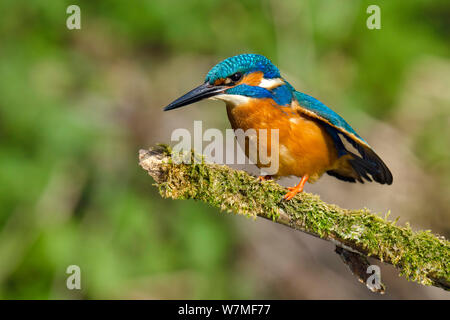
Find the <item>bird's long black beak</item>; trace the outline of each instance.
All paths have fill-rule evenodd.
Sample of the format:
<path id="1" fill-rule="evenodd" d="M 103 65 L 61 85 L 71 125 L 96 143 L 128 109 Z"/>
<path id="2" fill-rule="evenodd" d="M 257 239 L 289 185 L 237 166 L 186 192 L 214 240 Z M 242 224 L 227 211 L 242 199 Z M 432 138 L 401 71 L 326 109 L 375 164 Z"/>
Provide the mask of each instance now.
<path id="1" fill-rule="evenodd" d="M 164 108 L 164 111 L 166 111 L 182 107 L 212 96 L 217 95 L 223 92 L 226 87 L 222 86 L 218 86 L 210 85 L 207 81 L 205 83 L 192 90 L 181 97 L 177 99 Z"/>

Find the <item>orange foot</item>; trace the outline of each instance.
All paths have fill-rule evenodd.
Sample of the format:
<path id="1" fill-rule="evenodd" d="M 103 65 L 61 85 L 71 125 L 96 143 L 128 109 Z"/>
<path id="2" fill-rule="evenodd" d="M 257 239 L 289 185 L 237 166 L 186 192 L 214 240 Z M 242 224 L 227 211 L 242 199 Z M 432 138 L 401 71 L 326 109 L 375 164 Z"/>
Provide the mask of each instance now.
<path id="1" fill-rule="evenodd" d="M 297 194 L 303 192 L 303 189 L 305 184 L 309 177 L 309 175 L 304 175 L 298 185 L 294 187 L 290 187 L 286 188 L 290 191 L 282 198 L 285 200 L 290 200 Z"/>
<path id="2" fill-rule="evenodd" d="M 265 175 L 263 176 L 258 176 L 257 180 L 261 182 L 265 181 L 273 179 L 272 178 L 272 176 L 270 175 Z"/>

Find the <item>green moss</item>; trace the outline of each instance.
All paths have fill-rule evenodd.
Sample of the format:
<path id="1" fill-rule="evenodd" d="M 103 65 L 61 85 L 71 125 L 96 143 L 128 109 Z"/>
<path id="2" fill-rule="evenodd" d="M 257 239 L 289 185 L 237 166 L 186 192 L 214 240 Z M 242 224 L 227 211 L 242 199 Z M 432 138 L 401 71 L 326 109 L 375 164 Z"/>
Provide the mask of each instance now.
<path id="1" fill-rule="evenodd" d="M 273 181 L 258 182 L 256 178 L 243 171 L 234 170 L 226 166 L 202 163 L 176 165 L 168 161 L 165 167 L 167 174 L 164 181 L 158 185 L 162 197 L 177 199 L 193 199 L 205 202 L 224 211 L 233 212 L 251 217 L 260 216 L 295 228 L 325 239 L 336 241 L 368 256 L 374 257 L 398 267 L 401 275 L 410 280 L 426 285 L 436 285 L 448 288 L 450 284 L 450 244 L 448 240 L 434 235 L 429 231 L 420 231 L 414 232 L 408 224 L 403 227 L 396 226 L 397 220 L 393 221 L 388 220 L 389 213 L 383 219 L 366 209 L 356 210 L 348 210 L 323 202 L 318 195 L 303 193 L 288 201 L 281 200 L 286 190 Z M 171 151 L 167 146 L 162 146 L 163 153 L 169 155 Z"/>

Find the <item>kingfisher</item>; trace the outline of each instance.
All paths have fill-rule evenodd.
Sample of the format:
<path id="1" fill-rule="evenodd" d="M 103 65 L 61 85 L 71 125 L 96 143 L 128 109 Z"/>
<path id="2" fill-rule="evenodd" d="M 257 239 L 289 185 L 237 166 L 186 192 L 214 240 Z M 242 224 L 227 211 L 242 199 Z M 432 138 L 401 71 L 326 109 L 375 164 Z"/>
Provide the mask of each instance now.
<path id="1" fill-rule="evenodd" d="M 383 184 L 392 184 L 393 177 L 389 169 L 366 141 L 339 115 L 314 97 L 295 90 L 291 84 L 282 77 L 278 68 L 266 57 L 256 54 L 242 54 L 228 58 L 214 66 L 207 74 L 204 83 L 174 101 L 165 107 L 164 111 L 176 109 L 204 99 L 223 100 L 226 104 L 227 114 L 233 130 L 240 129 L 244 130 L 253 129 L 279 130 L 279 161 L 277 173 L 269 176 L 259 176 L 260 180 L 290 176 L 300 177 L 300 182 L 294 187 L 289 187 L 283 199 L 290 200 L 302 191 L 306 182 L 314 183 L 325 173 L 346 182 L 356 182 L 373 181 Z M 342 141 L 348 141 L 354 149 L 350 150 Z M 257 162 L 257 166 L 262 169 L 263 165 Z M 266 142 L 265 147 L 271 148 Z"/>

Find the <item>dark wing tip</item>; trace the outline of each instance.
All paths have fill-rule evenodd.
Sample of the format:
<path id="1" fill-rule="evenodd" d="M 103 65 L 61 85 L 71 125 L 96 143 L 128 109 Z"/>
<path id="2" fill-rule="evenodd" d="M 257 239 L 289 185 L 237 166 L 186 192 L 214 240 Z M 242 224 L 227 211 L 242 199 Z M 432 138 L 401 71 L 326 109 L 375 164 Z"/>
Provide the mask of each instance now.
<path id="1" fill-rule="evenodd" d="M 352 177 L 347 176 L 340 174 L 337 172 L 333 170 L 330 170 L 326 172 L 327 174 L 336 178 L 340 180 L 342 180 L 348 182 L 355 183 L 356 181 L 356 179 Z M 363 183 L 365 182 L 361 179 L 358 179 L 359 182 Z"/>
<path id="2" fill-rule="evenodd" d="M 391 185 L 393 181 L 393 177 L 391 172 L 387 166 L 383 161 L 371 148 L 365 147 L 362 155 L 364 159 L 370 163 L 373 167 L 373 169 L 369 171 L 375 181 L 381 184 Z"/>
<path id="3" fill-rule="evenodd" d="M 359 143 L 348 136 L 344 134 L 343 136 L 357 149 L 361 156 L 360 158 L 354 154 L 354 160 L 357 161 L 357 165 L 361 167 L 360 169 L 368 173 L 372 176 L 373 180 L 381 184 L 391 185 L 393 181 L 393 177 L 391 172 L 383 161 L 368 145 L 364 145 Z"/>

